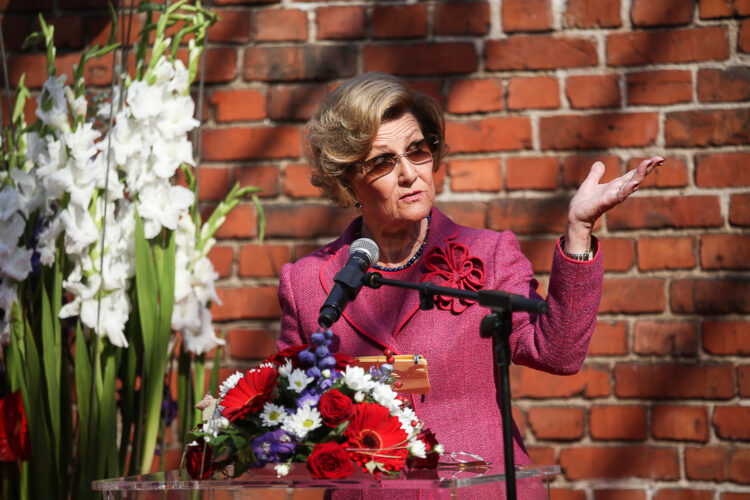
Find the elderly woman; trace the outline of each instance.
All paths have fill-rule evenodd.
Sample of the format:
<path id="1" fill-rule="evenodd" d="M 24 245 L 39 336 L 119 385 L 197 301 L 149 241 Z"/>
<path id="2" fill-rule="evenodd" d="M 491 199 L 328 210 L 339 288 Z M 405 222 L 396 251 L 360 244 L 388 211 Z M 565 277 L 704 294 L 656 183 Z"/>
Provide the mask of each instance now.
<path id="1" fill-rule="evenodd" d="M 361 213 L 336 240 L 281 270 L 279 297 L 283 310 L 278 348 L 310 342 L 310 334 L 317 330 L 318 311 L 333 285 L 333 277 L 346 263 L 351 242 L 363 236 L 375 240 L 380 250 L 378 262 L 371 267 L 386 277 L 414 282 L 431 281 L 443 286 L 504 291 L 540 299 L 529 261 L 525 258 L 513 233 L 474 229 L 456 224 L 436 208 L 434 176 L 446 151 L 443 114 L 434 100 L 411 89 L 404 81 L 390 75 L 367 73 L 345 82 L 325 99 L 308 125 L 308 138 L 314 170 L 313 181 L 327 197 L 342 207 L 355 206 Z M 489 310 L 469 302 L 444 296 L 436 301 L 436 310 L 420 310 L 418 293 L 398 288 L 362 289 L 333 328 L 336 350 L 355 356 L 382 355 L 387 348 L 394 353 L 423 355 L 428 361 L 432 390 L 423 397 L 412 398 L 414 409 L 448 451 L 468 451 L 494 463 L 503 463 L 502 424 L 494 378 L 492 340 L 479 337 L 479 324 Z M 600 185 L 605 166 L 597 161 L 569 204 L 566 230 L 554 249 L 547 298 L 549 314 L 514 313 L 511 341 L 512 362 L 563 376 L 578 372 L 584 360 L 595 324 L 602 288 L 602 249 L 591 233 L 596 219 L 636 191 L 646 175 L 664 160 L 655 156 L 619 178 Z M 513 455 L 517 464 L 530 463 L 519 433 L 515 428 Z"/>

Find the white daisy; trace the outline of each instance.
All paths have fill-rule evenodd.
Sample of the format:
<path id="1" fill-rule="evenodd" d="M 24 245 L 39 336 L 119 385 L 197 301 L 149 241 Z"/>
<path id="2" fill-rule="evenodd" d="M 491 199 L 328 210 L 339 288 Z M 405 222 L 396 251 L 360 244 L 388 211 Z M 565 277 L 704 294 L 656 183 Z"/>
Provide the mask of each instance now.
<path id="1" fill-rule="evenodd" d="M 426 458 L 426 447 L 424 442 L 420 439 L 414 438 L 409 444 L 409 450 L 410 454 L 419 458 Z"/>
<path id="2" fill-rule="evenodd" d="M 308 433 L 320 427 L 322 423 L 320 412 L 314 407 L 303 406 L 294 414 L 287 417 L 282 425 L 282 429 L 297 436 L 301 440 L 305 439 Z"/>
<path id="3" fill-rule="evenodd" d="M 288 377 L 289 384 L 289 388 L 297 392 L 297 393 L 301 393 L 315 378 L 307 376 L 303 370 L 299 369 L 294 369 Z"/>
<path id="4" fill-rule="evenodd" d="M 214 437 L 217 437 L 219 432 L 230 425 L 230 421 L 226 418 L 219 414 L 215 414 L 207 421 L 206 421 L 202 429 L 204 432 L 209 433 Z"/>
<path id="5" fill-rule="evenodd" d="M 219 388 L 219 395 L 222 399 L 231 388 L 235 387 L 239 380 L 245 376 L 239 371 L 237 371 L 231 375 L 224 380 L 221 384 Z"/>
<path id="6" fill-rule="evenodd" d="M 416 428 L 411 422 L 419 421 L 415 413 L 411 408 L 407 407 L 403 407 L 400 412 L 398 412 L 397 416 L 401 424 L 401 428 L 408 434 L 412 434 Z"/>
<path id="7" fill-rule="evenodd" d="M 343 374 L 343 381 L 346 386 L 355 391 L 370 391 L 375 385 L 375 383 L 368 372 L 367 374 L 362 367 L 348 365 Z"/>
<path id="8" fill-rule="evenodd" d="M 396 398 L 397 394 L 393 391 L 389 385 L 377 383 L 370 394 L 376 402 L 389 409 L 392 416 L 400 409 L 402 402 Z"/>
<path id="9" fill-rule="evenodd" d="M 279 425 L 283 423 L 286 418 L 286 413 L 284 407 L 275 404 L 268 402 L 270 403 L 266 403 L 261 414 L 264 425 L 271 427 Z"/>
<path id="10" fill-rule="evenodd" d="M 285 364 L 279 367 L 278 370 L 279 374 L 284 377 L 288 378 L 291 373 L 293 369 L 291 360 L 286 360 Z"/>

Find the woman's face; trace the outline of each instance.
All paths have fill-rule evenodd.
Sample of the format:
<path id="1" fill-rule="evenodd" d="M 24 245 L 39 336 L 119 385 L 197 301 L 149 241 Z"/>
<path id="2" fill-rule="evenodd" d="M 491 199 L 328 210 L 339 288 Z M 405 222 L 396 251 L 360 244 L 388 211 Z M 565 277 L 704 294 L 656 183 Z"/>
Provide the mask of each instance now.
<path id="1" fill-rule="evenodd" d="M 420 221 L 428 215 L 434 203 L 435 195 L 432 158 L 423 162 L 419 161 L 420 154 L 411 155 L 420 163 L 414 164 L 402 154 L 421 149 L 425 151 L 424 137 L 417 120 L 411 113 L 406 113 L 397 118 L 383 122 L 379 128 L 370 151 L 364 160 L 372 166 L 372 170 L 363 172 L 358 166 L 351 181 L 352 191 L 361 205 L 361 210 L 366 224 L 374 232 L 395 232 Z M 376 167 L 393 154 L 397 155 L 397 163 L 393 169 L 384 173 L 386 169 Z"/>

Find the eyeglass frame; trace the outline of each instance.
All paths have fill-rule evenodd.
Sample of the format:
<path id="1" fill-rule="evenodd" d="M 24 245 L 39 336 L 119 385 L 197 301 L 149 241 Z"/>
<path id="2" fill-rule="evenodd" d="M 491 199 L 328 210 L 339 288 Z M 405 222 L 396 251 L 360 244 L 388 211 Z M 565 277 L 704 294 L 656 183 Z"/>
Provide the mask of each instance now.
<path id="1" fill-rule="evenodd" d="M 386 175 L 395 169 L 402 157 L 404 158 L 414 165 L 427 163 L 427 161 L 416 163 L 410 160 L 408 156 L 409 152 L 406 151 L 402 153 L 382 153 L 368 160 L 352 164 L 360 169 L 360 173 L 365 176 L 375 168 L 374 165 L 368 169 L 365 168 L 365 164 L 375 159 L 384 155 L 391 155 L 396 158 L 392 167 L 386 172 L 381 175 Z M 440 140 L 438 136 L 433 134 L 426 134 L 420 139 L 411 143 L 410 146 L 417 142 L 424 141 L 430 156 L 430 160 L 434 160 L 434 154 L 438 151 Z"/>

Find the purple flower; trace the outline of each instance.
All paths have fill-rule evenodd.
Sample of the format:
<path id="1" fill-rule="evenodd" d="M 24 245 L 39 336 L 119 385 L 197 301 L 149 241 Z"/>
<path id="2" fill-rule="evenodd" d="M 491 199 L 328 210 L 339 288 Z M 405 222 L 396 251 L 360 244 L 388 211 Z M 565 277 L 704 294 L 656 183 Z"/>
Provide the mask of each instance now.
<path id="1" fill-rule="evenodd" d="M 301 393 L 296 402 L 298 407 L 301 408 L 304 406 L 313 407 L 317 405 L 320 399 L 320 394 L 316 390 L 312 389 L 313 390 L 306 390 Z"/>
<path id="2" fill-rule="evenodd" d="M 325 335 L 319 331 L 317 332 L 312 334 L 311 337 L 312 343 L 317 346 L 322 346 L 327 344 Z"/>
<path id="3" fill-rule="evenodd" d="M 163 396 L 161 408 L 161 415 L 162 419 L 164 419 L 166 427 L 169 427 L 174 419 L 177 417 L 177 410 L 178 410 L 176 401 L 173 400 L 171 396 L 171 391 L 169 385 L 165 383 L 163 390 Z"/>
<path id="4" fill-rule="evenodd" d="M 314 366 L 306 370 L 306 374 L 308 377 L 319 378 L 321 377 L 321 370 L 316 366 Z"/>
<path id="5" fill-rule="evenodd" d="M 312 350 L 308 348 L 300 352 L 299 356 L 300 362 L 304 365 L 315 365 L 316 357 Z"/>
<path id="6" fill-rule="evenodd" d="M 294 452 L 295 445 L 291 441 L 290 437 L 282 428 L 266 433 L 253 440 L 252 445 L 252 449 L 257 461 L 257 467 L 261 467 L 270 462 L 277 462 L 286 458 Z"/>
<path id="7" fill-rule="evenodd" d="M 329 355 L 323 358 L 318 361 L 318 367 L 322 369 L 332 369 L 336 366 L 336 361 L 334 357 Z"/>
<path id="8" fill-rule="evenodd" d="M 329 351 L 327 346 L 323 345 L 317 347 L 315 351 L 316 356 L 319 358 L 324 358 L 329 355 Z"/>

